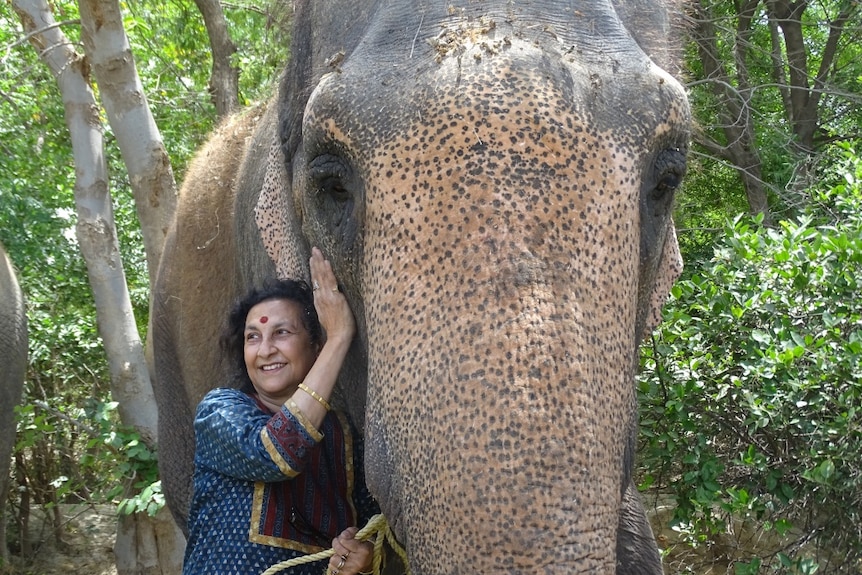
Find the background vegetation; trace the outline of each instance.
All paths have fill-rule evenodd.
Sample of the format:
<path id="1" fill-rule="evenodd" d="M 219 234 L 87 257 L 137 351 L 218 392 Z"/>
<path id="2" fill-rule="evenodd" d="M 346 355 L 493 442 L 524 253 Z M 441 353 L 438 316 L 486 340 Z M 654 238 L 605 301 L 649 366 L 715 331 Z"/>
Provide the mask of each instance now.
<path id="1" fill-rule="evenodd" d="M 694 33 L 686 48 L 686 75 L 698 124 L 687 180 L 675 214 L 687 270 L 668 305 L 664 324 L 644 346 L 639 390 L 642 396 L 641 483 L 661 522 L 680 542 L 666 560 L 671 572 L 701 571 L 706 563 L 737 573 L 862 573 L 862 405 L 862 193 L 860 159 L 862 71 L 859 3 L 851 0 L 740 2 L 694 1 L 687 17 Z M 13 490 L 10 494 L 10 548 L 24 557 L 37 551 L 17 527 L 32 508 L 52 514 L 58 502 L 118 502 L 124 483 L 150 484 L 155 477 L 152 453 L 134 434 L 119 427 L 109 392 L 107 365 L 96 328 L 94 304 L 74 235 L 74 168 L 57 83 L 22 36 L 20 23 L 6 2 L 0 5 L 0 236 L 18 268 L 28 303 L 31 349 L 24 403 L 20 411 Z M 131 0 L 122 4 L 138 69 L 179 181 L 190 158 L 217 120 L 208 90 L 210 49 L 203 21 L 193 4 L 181 1 Z M 240 101 L 245 104 L 266 96 L 286 55 L 285 14 L 243 0 L 224 5 L 240 71 Z M 108 129 L 106 137 L 121 247 L 140 333 L 146 333 L 148 277 L 127 176 Z M 68 38 L 79 42 L 76 3 L 59 0 L 52 7 Z M 816 116 L 816 130 L 803 130 L 804 113 L 790 102 L 803 91 Z M 790 41 L 797 27 L 802 35 L 803 59 Z M 752 203 L 752 189 L 764 192 L 765 206 Z"/>
<path id="2" fill-rule="evenodd" d="M 706 561 L 732 565 L 736 573 L 779 572 L 858 572 L 862 566 L 862 404 L 862 304 L 862 159 L 848 151 L 826 173 L 797 218 L 779 221 L 775 228 L 760 226 L 762 217 L 737 216 L 727 223 L 710 259 L 699 263 L 674 287 L 663 324 L 643 349 L 641 379 L 641 454 L 642 485 L 672 496 L 674 504 L 666 523 L 689 545 L 705 551 Z"/>

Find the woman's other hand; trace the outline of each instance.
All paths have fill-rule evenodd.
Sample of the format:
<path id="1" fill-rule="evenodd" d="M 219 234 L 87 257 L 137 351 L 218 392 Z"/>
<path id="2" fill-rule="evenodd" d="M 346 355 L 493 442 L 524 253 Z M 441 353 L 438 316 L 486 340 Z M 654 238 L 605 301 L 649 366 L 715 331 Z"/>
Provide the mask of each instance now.
<path id="1" fill-rule="evenodd" d="M 332 545 L 335 553 L 329 562 L 329 575 L 355 575 L 361 572 L 367 573 L 372 571 L 373 551 L 373 544 L 355 539 L 358 528 L 351 527 L 343 531 L 338 537 L 334 539 Z"/>

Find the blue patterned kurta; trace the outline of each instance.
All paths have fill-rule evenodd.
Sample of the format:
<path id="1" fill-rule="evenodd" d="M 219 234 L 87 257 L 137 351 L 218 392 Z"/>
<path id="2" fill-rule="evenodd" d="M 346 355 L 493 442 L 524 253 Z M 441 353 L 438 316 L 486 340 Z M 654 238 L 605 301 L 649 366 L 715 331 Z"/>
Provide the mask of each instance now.
<path id="1" fill-rule="evenodd" d="M 194 488 L 189 517 L 189 533 L 183 575 L 258 575 L 276 563 L 298 556 L 319 552 L 330 547 L 332 539 L 349 526 L 363 526 L 372 515 L 379 512 L 365 485 L 363 472 L 361 439 L 344 416 L 335 412 L 328 413 L 319 431 L 315 429 L 291 400 L 274 415 L 254 397 L 234 389 L 213 389 L 199 404 L 194 424 L 196 441 Z M 291 575 L 322 575 L 329 561 L 325 560 L 292 568 L 282 572 Z"/>

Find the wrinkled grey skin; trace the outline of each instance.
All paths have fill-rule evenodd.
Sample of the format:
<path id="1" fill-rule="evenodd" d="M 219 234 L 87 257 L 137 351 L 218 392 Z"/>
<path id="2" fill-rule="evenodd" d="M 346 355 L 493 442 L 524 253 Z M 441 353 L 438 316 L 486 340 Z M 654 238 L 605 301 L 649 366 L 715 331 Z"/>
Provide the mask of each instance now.
<path id="1" fill-rule="evenodd" d="M 685 171 L 690 115 L 683 88 L 674 80 L 673 7 L 659 2 L 507 2 L 353 1 L 297 2 L 292 55 L 279 93 L 266 109 L 236 119 L 212 140 L 184 184 L 178 220 L 168 240 L 157 284 L 154 323 L 162 476 L 170 506 L 183 526 L 188 502 L 193 445 L 190 425 L 194 407 L 206 390 L 225 381 L 213 340 L 228 303 L 244 287 L 274 275 L 307 277 L 308 247 L 316 244 L 329 257 L 357 318 L 358 330 L 334 399 L 365 430 L 367 481 L 400 540 L 407 545 L 413 574 L 476 573 L 661 573 L 661 565 L 652 532 L 631 481 L 637 423 L 634 377 L 639 340 L 653 328 L 680 264 L 670 213 L 675 190 Z"/>
<path id="2" fill-rule="evenodd" d="M 0 244 L 0 551 L 4 564 L 8 564 L 9 558 L 5 535 L 5 506 L 10 474 L 10 462 L 16 436 L 14 408 L 20 401 L 25 377 L 28 351 L 27 324 L 23 296 L 16 278 L 12 264 L 4 248 Z"/>

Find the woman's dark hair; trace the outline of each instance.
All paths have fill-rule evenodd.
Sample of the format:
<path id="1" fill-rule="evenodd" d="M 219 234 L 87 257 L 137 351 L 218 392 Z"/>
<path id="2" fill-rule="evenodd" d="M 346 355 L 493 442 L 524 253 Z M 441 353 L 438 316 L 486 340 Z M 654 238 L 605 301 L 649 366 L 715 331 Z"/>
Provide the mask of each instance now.
<path id="1" fill-rule="evenodd" d="M 252 307 L 262 302 L 272 300 L 286 300 L 298 303 L 303 311 L 301 318 L 313 346 L 320 346 L 322 339 L 322 329 L 314 305 L 312 290 L 305 281 L 287 279 L 285 280 L 270 280 L 259 288 L 253 288 L 243 297 L 235 302 L 229 314 L 220 341 L 220 345 L 233 373 L 233 386 L 250 393 L 254 391 L 245 366 L 244 353 L 245 325 L 248 314 Z"/>

